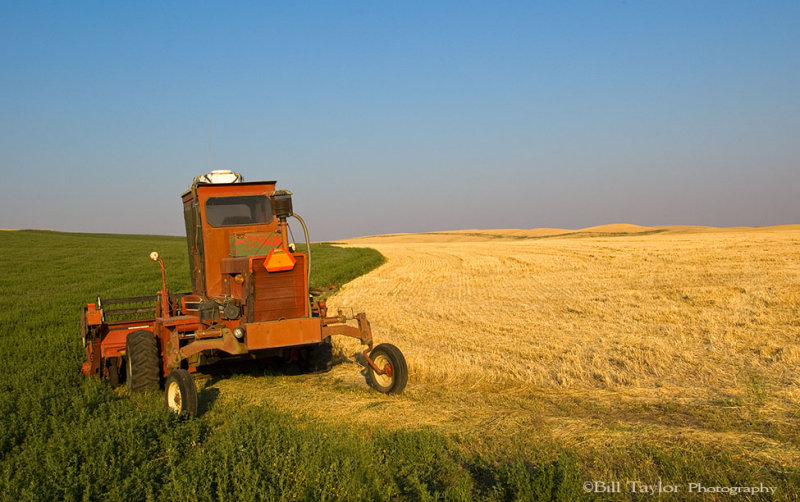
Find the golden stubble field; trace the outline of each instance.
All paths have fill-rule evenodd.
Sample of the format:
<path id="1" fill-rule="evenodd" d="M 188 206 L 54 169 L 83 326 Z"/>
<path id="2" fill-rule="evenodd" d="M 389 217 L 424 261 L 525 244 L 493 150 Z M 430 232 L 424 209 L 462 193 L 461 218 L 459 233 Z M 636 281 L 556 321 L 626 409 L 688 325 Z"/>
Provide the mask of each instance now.
<path id="1" fill-rule="evenodd" d="M 470 231 L 370 237 L 348 241 L 353 245 L 374 247 L 386 256 L 387 264 L 347 285 L 329 301 L 329 307 L 368 313 L 377 342 L 392 342 L 403 349 L 411 372 L 406 392 L 397 398 L 378 395 L 368 389 L 355 361 L 359 343 L 338 339 L 339 363 L 331 372 L 322 375 L 282 376 L 266 379 L 241 376 L 213 383 L 225 403 L 263 401 L 296 414 L 326 421 L 392 428 L 427 426 L 464 437 L 473 448 L 503 452 L 545 443 L 614 456 L 632 444 L 696 446 L 790 467 L 800 466 L 800 373 L 800 225 L 764 228 L 720 229 L 681 227 L 644 228 L 617 224 L 574 233 L 552 229 L 532 231 Z"/>

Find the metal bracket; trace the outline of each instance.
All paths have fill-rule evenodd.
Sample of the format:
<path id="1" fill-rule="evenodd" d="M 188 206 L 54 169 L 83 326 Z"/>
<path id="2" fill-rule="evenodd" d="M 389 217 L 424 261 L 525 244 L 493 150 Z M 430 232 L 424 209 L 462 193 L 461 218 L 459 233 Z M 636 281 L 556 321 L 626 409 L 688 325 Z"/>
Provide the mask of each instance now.
<path id="1" fill-rule="evenodd" d="M 368 349 L 365 349 L 362 353 L 362 355 L 367 362 L 370 367 L 379 375 L 386 375 L 392 378 L 393 374 L 391 366 L 387 363 L 381 370 L 368 355 Z"/>

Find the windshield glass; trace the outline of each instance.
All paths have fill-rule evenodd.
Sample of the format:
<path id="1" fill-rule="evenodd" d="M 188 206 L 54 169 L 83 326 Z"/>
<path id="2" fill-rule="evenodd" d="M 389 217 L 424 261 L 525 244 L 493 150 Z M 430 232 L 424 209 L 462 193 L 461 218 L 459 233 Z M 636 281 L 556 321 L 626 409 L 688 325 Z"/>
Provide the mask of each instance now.
<path id="1" fill-rule="evenodd" d="M 214 227 L 238 226 L 269 223 L 272 219 L 271 207 L 266 196 L 262 195 L 252 196 L 216 197 L 209 198 L 206 203 L 206 217 L 209 224 Z"/>

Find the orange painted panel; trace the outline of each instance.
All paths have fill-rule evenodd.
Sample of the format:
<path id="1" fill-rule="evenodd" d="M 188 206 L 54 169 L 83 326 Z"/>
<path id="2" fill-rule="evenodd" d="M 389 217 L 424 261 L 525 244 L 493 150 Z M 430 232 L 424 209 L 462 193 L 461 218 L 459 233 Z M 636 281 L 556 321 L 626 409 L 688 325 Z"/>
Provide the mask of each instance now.
<path id="1" fill-rule="evenodd" d="M 248 350 L 253 350 L 301 345 L 321 342 L 322 323 L 319 318 L 302 318 L 277 321 L 251 323 L 246 325 L 245 342 Z"/>
<path id="2" fill-rule="evenodd" d="M 102 357 L 113 357 L 121 355 L 121 351 L 125 351 L 126 345 L 127 335 L 133 331 L 126 329 L 124 330 L 111 330 L 104 338 L 101 345 L 101 353 Z"/>
<path id="3" fill-rule="evenodd" d="M 102 324 L 102 310 L 96 310 L 96 304 L 92 303 L 93 304 L 88 304 L 86 312 L 86 321 L 89 326 L 96 326 Z"/>

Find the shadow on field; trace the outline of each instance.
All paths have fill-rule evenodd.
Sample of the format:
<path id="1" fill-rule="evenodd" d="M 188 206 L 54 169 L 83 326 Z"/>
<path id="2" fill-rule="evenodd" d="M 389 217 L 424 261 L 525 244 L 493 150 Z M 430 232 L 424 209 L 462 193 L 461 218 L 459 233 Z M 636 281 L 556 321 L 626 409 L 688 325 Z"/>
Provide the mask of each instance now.
<path id="1" fill-rule="evenodd" d="M 340 365 L 356 365 L 362 368 L 360 372 L 367 382 L 366 362 L 358 355 L 355 361 L 339 354 L 333 357 L 329 369 L 320 369 L 311 367 L 302 361 L 289 361 L 279 357 L 240 360 L 220 361 L 197 368 L 198 406 L 198 414 L 202 415 L 213 408 L 220 394 L 217 383 L 239 376 L 247 376 L 262 379 L 266 382 L 272 377 L 287 377 L 327 373 Z"/>
<path id="2" fill-rule="evenodd" d="M 202 416 L 205 413 L 211 409 L 219 396 L 220 392 L 219 389 L 211 387 L 208 383 L 198 394 L 198 415 Z"/>
<path id="3" fill-rule="evenodd" d="M 358 364 L 361 368 L 360 373 L 364 380 L 365 385 L 370 386 L 369 373 L 369 367 L 367 362 L 363 355 L 358 352 L 355 357 L 356 361 L 355 360 L 354 364 Z M 347 363 L 352 361 L 346 360 Z"/>

